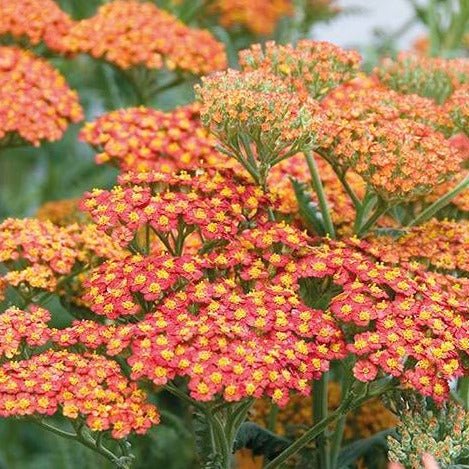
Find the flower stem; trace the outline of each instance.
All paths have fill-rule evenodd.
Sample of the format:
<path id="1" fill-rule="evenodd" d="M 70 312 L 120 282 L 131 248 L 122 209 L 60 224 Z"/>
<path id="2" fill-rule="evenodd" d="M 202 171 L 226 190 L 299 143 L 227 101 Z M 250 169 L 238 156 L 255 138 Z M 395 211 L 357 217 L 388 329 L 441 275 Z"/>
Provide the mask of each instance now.
<path id="1" fill-rule="evenodd" d="M 415 226 L 429 220 L 431 218 L 441 209 L 451 202 L 452 199 L 465 190 L 469 188 L 469 174 L 463 180 L 450 191 L 448 192 L 424 210 L 411 222 L 406 226 L 410 227 Z"/>
<path id="2" fill-rule="evenodd" d="M 324 222 L 326 232 L 333 240 L 335 237 L 335 231 L 333 223 L 330 214 L 329 204 L 328 203 L 320 177 L 316 162 L 313 156 L 310 152 L 305 152 L 306 159 L 311 176 L 311 180 L 312 186 L 315 191 L 317 195 L 321 212 Z"/>
<path id="3" fill-rule="evenodd" d="M 313 423 L 325 420 L 328 416 L 328 373 L 324 373 L 319 380 L 313 381 L 312 391 L 313 407 Z M 321 469 L 330 469 L 330 450 L 328 442 L 324 432 L 321 432 L 315 439 L 316 448 L 318 453 L 319 465 Z"/>

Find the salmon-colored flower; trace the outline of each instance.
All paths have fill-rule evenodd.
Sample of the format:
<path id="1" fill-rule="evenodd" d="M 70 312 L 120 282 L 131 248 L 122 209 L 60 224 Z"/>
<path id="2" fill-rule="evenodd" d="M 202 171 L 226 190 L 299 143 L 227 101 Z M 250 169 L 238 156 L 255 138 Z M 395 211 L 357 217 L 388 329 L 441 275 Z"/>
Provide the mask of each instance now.
<path id="1" fill-rule="evenodd" d="M 0 35 L 8 34 L 18 38 L 26 37 L 35 45 L 42 41 L 51 49 L 59 51 L 63 51 L 63 39 L 68 33 L 73 24 L 73 21 L 66 12 L 62 11 L 55 0 L 0 0 Z"/>
<path id="2" fill-rule="evenodd" d="M 53 141 L 60 139 L 70 122 L 78 122 L 84 117 L 76 92 L 70 90 L 61 74 L 45 61 L 24 50 L 14 47 L 0 47 L 0 145 L 8 143 L 8 138 L 17 135 L 22 139 L 36 146 L 43 140 Z"/>
<path id="3" fill-rule="evenodd" d="M 209 165 L 218 157 L 215 148 L 216 140 L 203 127 L 200 121 L 199 109 L 197 105 L 190 105 L 178 108 L 170 112 L 165 112 L 143 107 L 117 110 L 102 116 L 95 121 L 86 125 L 80 134 L 80 138 L 98 149 L 99 153 L 96 157 L 97 163 L 112 163 L 116 165 L 123 171 L 148 171 L 155 170 L 168 173 L 182 169 L 189 170 L 205 165 Z"/>

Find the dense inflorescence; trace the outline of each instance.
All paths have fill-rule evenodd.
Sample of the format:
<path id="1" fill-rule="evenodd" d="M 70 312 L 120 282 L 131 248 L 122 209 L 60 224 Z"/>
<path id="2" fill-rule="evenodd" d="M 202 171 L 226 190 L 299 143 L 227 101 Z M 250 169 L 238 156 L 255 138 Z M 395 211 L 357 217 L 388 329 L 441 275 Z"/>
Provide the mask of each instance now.
<path id="1" fill-rule="evenodd" d="M 8 34 L 18 38 L 27 37 L 33 45 L 43 42 L 51 49 L 61 51 L 63 51 L 63 39 L 68 33 L 73 24 L 72 19 L 63 11 L 62 11 L 54 0 L 0 0 L 0 35 Z"/>
<path id="2" fill-rule="evenodd" d="M 220 23 L 224 26 L 229 28 L 239 26 L 245 27 L 248 30 L 257 35 L 268 35 L 272 34 L 281 18 L 293 12 L 293 6 L 291 0 L 216 0 L 211 7 L 212 11 L 219 15 Z"/>
<path id="3" fill-rule="evenodd" d="M 0 142 L 11 134 L 18 134 L 22 139 L 38 146 L 42 140 L 54 141 L 60 138 L 70 122 L 78 122 L 84 117 L 76 92 L 69 89 L 63 76 L 42 59 L 36 57 L 31 53 L 15 47 L 0 47 Z"/>
<path id="4" fill-rule="evenodd" d="M 5 417 L 22 417 L 26 416 L 41 417 L 50 416 L 59 412 L 66 417 L 73 420 L 83 418 L 92 431 L 103 431 L 110 430 L 112 437 L 118 439 L 125 437 L 131 432 L 144 433 L 153 425 L 159 423 L 159 416 L 154 406 L 147 402 L 145 393 L 139 389 L 124 376 L 118 364 L 98 354 L 48 350 L 31 357 L 7 362 L 0 365 L 0 416 Z M 10 310 L 4 313 L 8 316 L 12 314 L 21 315 L 19 311 Z M 38 311 L 32 311 L 30 321 L 38 318 Z M 27 317 L 29 312 L 24 312 Z"/>
<path id="5" fill-rule="evenodd" d="M 97 58 L 102 58 L 124 69 L 139 65 L 154 69 L 165 67 L 199 75 L 222 69 L 226 66 L 226 57 L 223 44 L 219 42 L 207 31 L 190 28 L 169 13 L 158 8 L 153 3 L 128 0 L 115 0 L 100 7 L 95 16 L 75 23 L 65 41 L 67 51 L 73 53 L 86 52 Z"/>
<path id="6" fill-rule="evenodd" d="M 3 287 L 10 285 L 19 288 L 24 295 L 29 297 L 39 290 L 55 291 L 61 282 L 80 270 L 80 266 L 90 266 L 102 259 L 126 256 L 110 239 L 101 233 L 92 225 L 79 225 L 75 224 L 64 227 L 57 226 L 48 221 L 40 221 L 36 219 L 7 219 L 0 226 L 0 263 L 6 268 L 6 272 L 2 275 Z"/>
<path id="7" fill-rule="evenodd" d="M 391 202 L 404 199 L 409 200 L 418 198 L 431 192 L 440 185 L 462 171 L 462 164 L 467 155 L 435 127 L 450 129 L 452 124 L 443 107 L 438 106 L 431 100 L 414 95 L 408 96 L 377 86 L 370 85 L 365 82 L 336 88 L 322 103 L 328 117 L 325 125 L 329 129 L 323 133 L 329 135 L 320 151 L 331 163 L 345 172 L 350 168 L 357 172 L 382 198 Z M 425 172 L 420 171 L 422 166 L 426 168 Z"/>
<path id="8" fill-rule="evenodd" d="M 445 59 L 441 58 L 420 56 L 407 53 L 401 53 L 397 60 L 386 59 L 380 67 L 375 71 L 379 78 L 390 87 L 402 93 L 411 94 L 413 93 L 431 98 L 442 105 L 449 98 L 454 91 L 469 80 L 469 64 L 468 60 L 464 58 L 452 59 Z"/>
<path id="9" fill-rule="evenodd" d="M 411 229 L 402 236 L 396 239 L 389 237 L 381 237 L 370 240 L 368 250 L 384 261 L 396 264 L 406 264 L 413 261 L 417 261 L 428 267 L 445 272 L 453 272 L 460 271 L 469 272 L 469 224 L 466 220 L 454 221 L 433 219 L 423 225 Z"/>
<path id="10" fill-rule="evenodd" d="M 347 51 L 328 42 L 301 40 L 294 47 L 290 45 L 279 45 L 274 42 L 268 42 L 264 48 L 260 45 L 253 45 L 250 49 L 240 52 L 240 60 L 242 67 L 245 72 L 260 70 L 264 73 L 278 76 L 291 89 L 302 95 L 308 95 L 315 98 L 322 97 L 332 88 L 343 82 L 349 81 L 357 73 L 361 59 L 360 55 L 355 51 Z"/>
<path id="11" fill-rule="evenodd" d="M 153 172 L 149 173 L 130 173 L 120 176 L 121 186 L 116 186 L 110 191 L 96 190 L 86 195 L 83 202 L 83 209 L 89 211 L 98 228 L 108 233 L 123 246 L 127 246 L 133 239 L 138 230 L 148 225 L 170 252 L 175 253 L 189 235 L 196 231 L 202 243 L 213 240 L 231 240 L 236 236 L 239 225 L 247 222 L 269 199 L 259 188 L 249 183 L 244 179 L 237 180 L 233 173 L 205 173 L 193 175 L 185 172 L 176 175 Z"/>
<path id="12" fill-rule="evenodd" d="M 144 171 L 155 170 L 168 173 L 183 169 L 195 169 L 200 166 L 211 165 L 216 157 L 215 140 L 203 127 L 200 121 L 198 105 L 190 105 L 178 108 L 170 112 L 165 112 L 143 107 L 117 110 L 102 116 L 95 121 L 86 125 L 80 135 L 81 139 L 97 148 L 99 152 L 96 157 L 97 164 L 110 162 L 116 165 L 123 171 Z"/>
<path id="13" fill-rule="evenodd" d="M 301 150 L 311 148 L 320 136 L 322 114 L 318 103 L 310 98 L 301 99 L 299 95 L 290 92 L 281 79 L 273 75 L 267 75 L 261 70 L 249 72 L 230 71 L 215 74 L 203 80 L 203 85 L 197 88 L 198 99 L 202 102 L 201 115 L 202 121 L 220 141 L 223 147 L 222 151 L 240 161 L 256 181 L 264 182 L 270 168 L 282 160 L 297 153 Z"/>
<path id="14" fill-rule="evenodd" d="M 467 353 L 467 303 L 439 287 L 422 273 L 407 273 L 398 268 L 377 263 L 353 244 L 324 241 L 318 247 L 310 246 L 306 236 L 289 225 L 268 224 L 262 217 L 250 221 L 260 225 L 256 228 L 230 215 L 231 228 L 220 230 L 209 238 L 213 242 L 194 255 L 190 252 L 177 258 L 157 252 L 148 257 L 103 264 L 89 280 L 86 300 L 97 314 L 114 318 L 132 315 L 142 319 L 130 333 L 132 353 L 129 359 L 135 378 L 148 377 L 157 384 L 163 384 L 176 376 L 188 376 L 190 393 L 195 399 L 208 400 L 222 391 L 226 400 L 237 400 L 250 395 L 258 397 L 264 393 L 281 403 L 287 402 L 289 390 L 304 391 L 303 382 L 297 377 L 314 378 L 327 369 L 329 360 L 344 356 L 345 338 L 351 339 L 346 349 L 360 358 L 353 371 L 358 380 L 371 381 L 380 371 L 401 379 L 424 394 L 441 401 L 449 394 L 448 382 L 463 373 L 462 357 Z M 214 220 L 209 210 L 204 210 L 204 217 L 193 219 L 191 210 L 166 210 L 167 203 L 148 217 L 144 214 L 147 207 L 153 207 L 150 193 L 118 188 L 116 200 L 112 200 L 113 192 L 102 192 L 89 196 L 85 202 L 95 220 L 104 217 L 101 229 L 113 231 L 127 226 L 132 234 L 147 222 L 161 235 L 173 229 L 173 239 L 179 238 L 181 219 L 184 233 L 189 223 L 202 231 Z M 271 364 L 272 380 L 263 373 L 254 373 L 261 363 Z M 314 305 L 302 296 L 305 288 L 315 292 Z M 279 371 L 280 362 L 287 371 L 288 380 Z M 220 377 L 216 369 L 227 363 Z M 214 194 L 205 191 L 206 203 Z M 240 345 L 240 360 L 233 360 Z M 169 251 L 177 251 L 166 238 Z M 312 333 L 315 341 L 305 341 Z M 326 291 L 320 290 L 326 279 Z M 234 190 L 224 196 L 233 197 Z M 113 209 L 121 203 L 118 213 Z M 339 323 L 345 327 L 343 336 Z"/>

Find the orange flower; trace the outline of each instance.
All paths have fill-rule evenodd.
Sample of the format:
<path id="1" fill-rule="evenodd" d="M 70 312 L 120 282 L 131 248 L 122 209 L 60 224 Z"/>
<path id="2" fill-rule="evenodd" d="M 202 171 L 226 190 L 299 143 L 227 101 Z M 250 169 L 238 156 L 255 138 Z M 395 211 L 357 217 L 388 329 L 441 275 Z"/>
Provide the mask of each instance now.
<path id="1" fill-rule="evenodd" d="M 189 28 L 172 15 L 158 8 L 153 3 L 130 0 L 115 0 L 100 7 L 95 16 L 76 23 L 71 30 L 65 42 L 67 51 L 73 53 L 86 52 L 97 58 L 102 58 L 124 69 L 138 65 L 142 65 L 152 69 L 166 68 L 190 72 L 199 75 L 226 68 L 226 57 L 223 44 L 217 41 L 208 31 Z"/>
<path id="2" fill-rule="evenodd" d="M 83 117 L 82 109 L 78 101 L 77 93 L 69 89 L 63 76 L 45 61 L 36 57 L 31 53 L 15 47 L 0 47 L 0 143 L 8 144 L 8 139 L 17 134 L 24 140 L 38 146 L 42 140 L 54 141 L 61 138 L 69 122 L 79 122 Z"/>
<path id="3" fill-rule="evenodd" d="M 61 10 L 54 0 L 0 0 L 0 35 L 9 34 L 15 37 L 21 37 L 25 36 L 35 45 L 42 41 L 51 49 L 59 51 L 63 51 L 63 40 L 73 23 L 68 14 Z"/>
<path id="4" fill-rule="evenodd" d="M 293 9 L 292 0 L 215 0 L 214 4 L 211 6 L 211 10 L 220 16 L 220 23 L 224 26 L 230 28 L 238 26 L 243 26 L 254 34 L 267 36 L 272 34 L 277 25 L 278 21 L 284 16 L 292 14 Z"/>

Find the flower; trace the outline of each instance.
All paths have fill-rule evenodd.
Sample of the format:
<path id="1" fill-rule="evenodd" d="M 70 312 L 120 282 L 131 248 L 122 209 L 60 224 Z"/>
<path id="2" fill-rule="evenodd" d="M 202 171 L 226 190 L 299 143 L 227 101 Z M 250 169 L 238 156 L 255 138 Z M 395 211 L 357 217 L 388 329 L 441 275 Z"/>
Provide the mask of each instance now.
<path id="1" fill-rule="evenodd" d="M 131 432 L 144 433 L 153 425 L 159 423 L 159 416 L 154 406 L 146 401 L 146 394 L 126 379 L 117 363 L 97 354 L 79 354 L 66 351 L 48 350 L 26 359 L 6 362 L 0 365 L 0 417 L 51 416 L 59 412 L 71 420 L 83 416 L 91 431 L 103 431 L 110 430 L 112 437 L 118 439 L 123 438 Z"/>
<path id="2" fill-rule="evenodd" d="M 2 276 L 4 289 L 9 285 L 19 288 L 22 293 L 28 297 L 32 296 L 39 290 L 45 290 L 51 292 L 57 290 L 60 282 L 66 281 L 69 275 L 73 275 L 86 265 L 95 265 L 100 259 L 111 258 L 121 258 L 126 255 L 109 238 L 98 232 L 93 225 L 79 225 L 75 224 L 64 227 L 57 226 L 48 221 L 40 221 L 36 219 L 8 219 L 0 224 L 0 262 L 7 270 Z"/>
<path id="3" fill-rule="evenodd" d="M 153 3 L 128 0 L 114 0 L 100 7 L 95 16 L 78 22 L 72 27 L 65 41 L 66 50 L 71 53 L 86 52 L 97 58 L 102 58 L 124 69 L 139 65 L 152 69 L 160 69 L 164 67 L 200 75 L 225 68 L 226 64 L 226 57 L 223 44 L 217 41 L 208 31 L 189 28 L 172 15 L 158 8 Z"/>
<path id="4" fill-rule="evenodd" d="M 194 175 L 184 172 L 174 175 L 154 172 L 125 174 L 120 177 L 121 185 L 114 187 L 111 191 L 95 190 L 85 195 L 82 205 L 83 210 L 88 211 L 99 229 L 107 233 L 122 246 L 126 247 L 133 241 L 137 232 L 146 226 L 161 240 L 166 250 L 172 253 L 179 253 L 183 241 L 192 233 L 197 234 L 201 242 L 229 240 L 236 236 L 240 224 L 246 222 L 258 212 L 263 212 L 261 205 L 269 200 L 258 187 L 247 183 L 244 179 L 235 177 L 233 173 L 203 173 Z M 135 246 L 141 251 L 147 247 Z"/>
<path id="5" fill-rule="evenodd" d="M 0 144 L 8 144 L 8 138 L 15 133 L 25 141 L 37 146 L 44 140 L 54 141 L 61 138 L 68 124 L 79 122 L 83 117 L 82 109 L 79 103 L 76 92 L 69 89 L 63 76 L 45 61 L 36 57 L 30 52 L 14 47 L 0 47 Z"/>
<path id="6" fill-rule="evenodd" d="M 38 210 L 36 214 L 36 219 L 43 221 L 48 220 L 59 226 L 67 226 L 76 223 L 80 224 L 86 221 L 86 217 L 83 213 L 79 211 L 78 206 L 79 199 L 64 199 L 60 200 L 52 201 L 44 203 Z"/>
<path id="7" fill-rule="evenodd" d="M 201 126 L 198 105 L 190 105 L 178 108 L 170 112 L 164 112 L 143 107 L 117 110 L 99 117 L 96 121 L 86 124 L 80 135 L 81 139 L 92 145 L 100 151 L 96 158 L 97 163 L 111 162 L 118 166 L 122 171 L 137 171 L 141 172 L 154 170 L 168 173 L 182 169 L 195 169 L 200 165 L 209 164 L 216 158 L 215 139 Z"/>
<path id="8" fill-rule="evenodd" d="M 351 169 L 359 174 L 376 193 L 389 202 L 393 203 L 399 200 L 412 200 L 426 195 L 461 171 L 461 166 L 467 155 L 456 146 L 441 131 L 434 129 L 447 126 L 451 129 L 451 121 L 444 117 L 445 109 L 424 98 L 400 96 L 390 89 L 358 85 L 337 88 L 322 102 L 328 119 L 324 120 L 322 135 L 329 135 L 330 139 L 324 139 L 318 152 L 343 173 Z M 421 171 L 422 164 L 426 169 L 425 173 Z"/>
<path id="9" fill-rule="evenodd" d="M 357 73 L 361 59 L 360 55 L 355 51 L 346 51 L 335 45 L 328 42 L 303 39 L 298 42 L 295 47 L 291 45 L 279 45 L 272 41 L 267 43 L 264 48 L 259 44 L 254 45 L 249 49 L 240 52 L 240 60 L 243 70 L 247 72 L 261 70 L 265 73 L 277 76 L 294 91 L 308 95 L 314 98 L 322 97 L 332 88 L 343 82 L 349 81 Z"/>
<path id="10" fill-rule="evenodd" d="M 385 262 L 404 265 L 416 261 L 430 268 L 445 272 L 461 271 L 469 272 L 469 223 L 465 220 L 454 221 L 433 219 L 420 226 L 413 227 L 397 239 L 386 237 L 373 238 L 368 240 L 369 245 L 368 250 Z"/>
<path id="11" fill-rule="evenodd" d="M 254 34 L 267 36 L 272 34 L 279 20 L 283 17 L 292 13 L 292 0 L 216 0 L 210 10 L 219 15 L 220 24 L 228 28 L 232 28 L 238 26 L 242 26 Z"/>
<path id="12" fill-rule="evenodd" d="M 51 0 L 0 0 L 0 16 L 2 19 L 0 26 L 0 35 L 10 34 L 15 37 L 21 38 L 25 36 L 30 40 L 33 45 L 43 42 L 52 50 L 63 51 L 63 40 L 72 26 L 73 21 L 68 14 L 61 10 L 55 1 Z"/>
<path id="13" fill-rule="evenodd" d="M 258 183 L 264 183 L 270 168 L 282 160 L 297 153 L 303 149 L 310 149 L 318 138 L 318 134 L 322 117 L 318 103 L 309 98 L 303 99 L 291 92 L 279 77 L 267 74 L 262 70 L 243 72 L 228 70 L 203 79 L 201 86 L 196 87 L 197 97 L 202 104 L 201 113 L 202 121 L 219 140 L 223 147 L 222 151 L 238 160 Z"/>
<path id="14" fill-rule="evenodd" d="M 468 80 L 469 74 L 468 60 L 464 58 L 450 59 L 420 56 L 409 53 L 400 53 L 397 60 L 385 59 L 383 62 L 375 71 L 376 74 L 383 83 L 400 92 L 409 94 L 413 93 L 431 98 L 440 104 L 444 103 L 457 88 Z"/>

